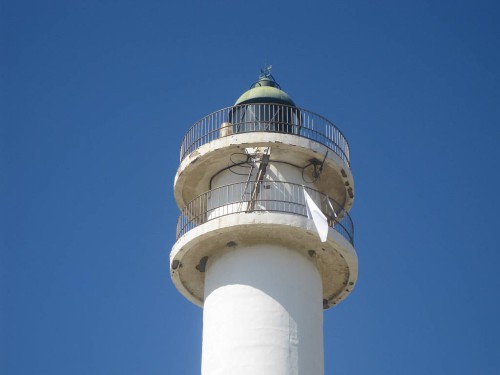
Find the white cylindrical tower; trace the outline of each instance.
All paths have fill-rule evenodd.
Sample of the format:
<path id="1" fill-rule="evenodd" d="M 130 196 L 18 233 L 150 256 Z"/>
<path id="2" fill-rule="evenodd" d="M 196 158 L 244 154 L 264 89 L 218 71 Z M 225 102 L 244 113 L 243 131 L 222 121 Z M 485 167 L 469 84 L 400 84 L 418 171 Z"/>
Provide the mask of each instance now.
<path id="1" fill-rule="evenodd" d="M 207 268 L 205 282 L 205 297 L 203 319 L 203 353 L 202 374 L 323 374 L 322 297 L 321 278 L 317 269 L 312 262 L 299 253 L 278 245 L 259 244 L 243 247 L 226 253 L 212 261 Z"/>
<path id="2" fill-rule="evenodd" d="M 170 268 L 173 281 L 179 291 L 194 303 L 204 308 L 203 324 L 202 375 L 257 374 L 263 375 L 324 374 L 322 313 L 347 296 L 354 286 L 357 276 L 357 257 L 353 245 L 353 225 L 348 212 L 352 205 L 354 186 L 349 164 L 349 147 L 342 133 L 330 122 L 321 116 L 299 108 L 274 80 L 269 71 L 265 70 L 258 81 L 238 99 L 234 106 L 212 113 L 193 125 L 184 137 L 181 148 L 181 163 L 176 176 L 174 188 L 176 200 L 181 210 L 177 228 L 177 240 L 171 252 Z M 325 241 L 320 240 L 316 222 L 307 215 L 311 211 L 318 211 L 329 228 Z M 315 202 L 307 205 L 306 194 Z"/>

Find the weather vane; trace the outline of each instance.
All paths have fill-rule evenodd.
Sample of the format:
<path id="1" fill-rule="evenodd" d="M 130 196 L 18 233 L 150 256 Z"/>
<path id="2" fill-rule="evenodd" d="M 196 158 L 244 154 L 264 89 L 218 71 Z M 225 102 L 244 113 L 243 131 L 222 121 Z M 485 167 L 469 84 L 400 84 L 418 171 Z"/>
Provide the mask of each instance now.
<path id="1" fill-rule="evenodd" d="M 260 78 L 267 78 L 272 77 L 271 71 L 272 69 L 272 65 L 267 65 L 267 62 L 264 67 L 260 70 L 261 74 L 260 73 Z"/>

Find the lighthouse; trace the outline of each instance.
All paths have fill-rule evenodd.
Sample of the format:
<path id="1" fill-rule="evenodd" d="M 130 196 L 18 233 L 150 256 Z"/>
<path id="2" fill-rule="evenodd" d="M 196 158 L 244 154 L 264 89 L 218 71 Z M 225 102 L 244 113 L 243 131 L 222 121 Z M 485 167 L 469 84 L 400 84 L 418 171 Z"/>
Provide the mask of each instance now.
<path id="1" fill-rule="evenodd" d="M 180 164 L 175 177 L 174 188 L 175 199 L 181 211 L 177 224 L 176 241 L 170 253 L 170 273 L 176 288 L 191 302 L 203 308 L 202 375 L 324 375 L 323 326 L 323 311 L 331 308 L 347 297 L 355 287 L 358 271 L 358 261 L 354 246 L 354 226 L 349 214 L 354 198 L 354 184 L 350 166 L 350 152 L 348 142 L 342 133 L 331 121 L 320 115 L 299 107 L 280 86 L 267 67 L 262 69 L 258 80 L 230 106 L 207 115 L 190 127 L 181 142 Z"/>

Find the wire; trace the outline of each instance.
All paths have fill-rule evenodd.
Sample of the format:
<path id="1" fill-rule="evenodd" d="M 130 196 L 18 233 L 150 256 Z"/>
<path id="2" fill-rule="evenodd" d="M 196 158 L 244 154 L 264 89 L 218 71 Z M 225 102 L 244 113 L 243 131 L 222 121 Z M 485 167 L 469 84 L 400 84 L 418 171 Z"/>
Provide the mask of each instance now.
<path id="1" fill-rule="evenodd" d="M 238 175 L 243 175 L 245 176 L 249 173 L 241 173 L 235 172 L 235 171 L 231 169 L 235 167 L 244 168 L 251 168 L 252 164 L 255 161 L 253 160 L 252 159 L 252 163 L 248 160 L 252 158 L 251 157 L 250 155 L 243 153 L 232 153 L 229 158 L 231 162 L 233 165 L 228 168 L 227 169 L 232 173 Z M 233 159 L 233 155 L 242 155 L 246 157 L 246 160 L 242 162 L 235 162 Z"/>
<path id="2" fill-rule="evenodd" d="M 302 173 L 301 173 L 303 181 L 307 183 L 313 183 L 317 181 L 319 176 L 317 177 L 313 177 L 313 179 L 311 180 L 306 179 L 304 175 L 305 169 L 312 165 L 315 165 L 312 163 L 310 163 L 308 164 L 302 168 Z"/>
<path id="3" fill-rule="evenodd" d="M 230 160 L 233 164 L 234 165 L 240 164 L 249 163 L 249 155 L 244 153 L 232 153 L 229 158 Z M 243 162 L 236 162 L 232 159 L 233 157 L 233 155 L 241 155 L 245 156 L 246 160 Z"/>
<path id="4" fill-rule="evenodd" d="M 236 172 L 231 169 L 233 167 L 230 167 L 226 169 L 228 170 L 232 173 L 236 175 L 246 176 L 249 174 L 247 173 L 240 173 Z"/>
<path id="5" fill-rule="evenodd" d="M 209 182 L 209 189 L 213 188 L 212 187 L 212 182 L 215 177 L 222 172 L 226 170 L 228 170 L 232 173 L 237 175 L 246 176 L 249 174 L 247 173 L 239 173 L 232 170 L 232 168 L 236 167 L 243 168 L 250 168 L 252 164 L 249 160 L 251 159 L 250 155 L 243 153 L 232 153 L 229 158 L 232 165 L 226 167 L 220 170 L 212 176 Z M 233 155 L 242 155 L 246 157 L 246 161 L 237 162 L 233 160 Z"/>
<path id="6" fill-rule="evenodd" d="M 217 175 L 226 170 L 228 170 L 235 175 L 246 176 L 249 174 L 247 173 L 240 173 L 231 169 L 235 167 L 242 168 L 251 168 L 252 164 L 256 161 L 251 155 L 244 153 L 232 153 L 229 158 L 232 165 L 226 167 L 220 170 L 211 177 L 209 184 L 209 189 L 213 188 L 212 187 L 212 181 Z M 307 168 L 313 165 L 315 166 L 315 163 L 309 163 L 302 167 L 298 165 L 288 162 L 276 160 L 269 160 L 269 163 L 280 163 L 289 165 L 298 168 L 302 170 L 301 175 L 304 182 L 309 183 L 313 183 L 318 180 L 319 176 L 314 178 L 311 180 L 306 177 L 305 172 Z M 246 157 L 245 161 L 236 162 L 233 158 L 234 155 L 241 155 Z"/>

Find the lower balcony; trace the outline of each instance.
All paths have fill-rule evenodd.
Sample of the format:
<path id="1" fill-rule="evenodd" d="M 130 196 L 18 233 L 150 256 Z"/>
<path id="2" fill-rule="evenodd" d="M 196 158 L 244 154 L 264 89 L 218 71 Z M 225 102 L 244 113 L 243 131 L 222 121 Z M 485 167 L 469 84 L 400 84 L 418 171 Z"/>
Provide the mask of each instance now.
<path id="1" fill-rule="evenodd" d="M 297 184 L 277 181 L 263 181 L 261 182 L 243 182 L 226 185 L 207 191 L 191 201 L 183 208 L 177 222 L 177 239 L 196 227 L 212 220 L 230 215 L 260 212 L 279 213 L 307 217 L 307 211 L 304 194 L 304 189 L 327 218 L 329 226 L 339 233 L 352 245 L 354 244 L 354 226 L 351 218 L 341 205 L 331 198 L 317 190 Z"/>

